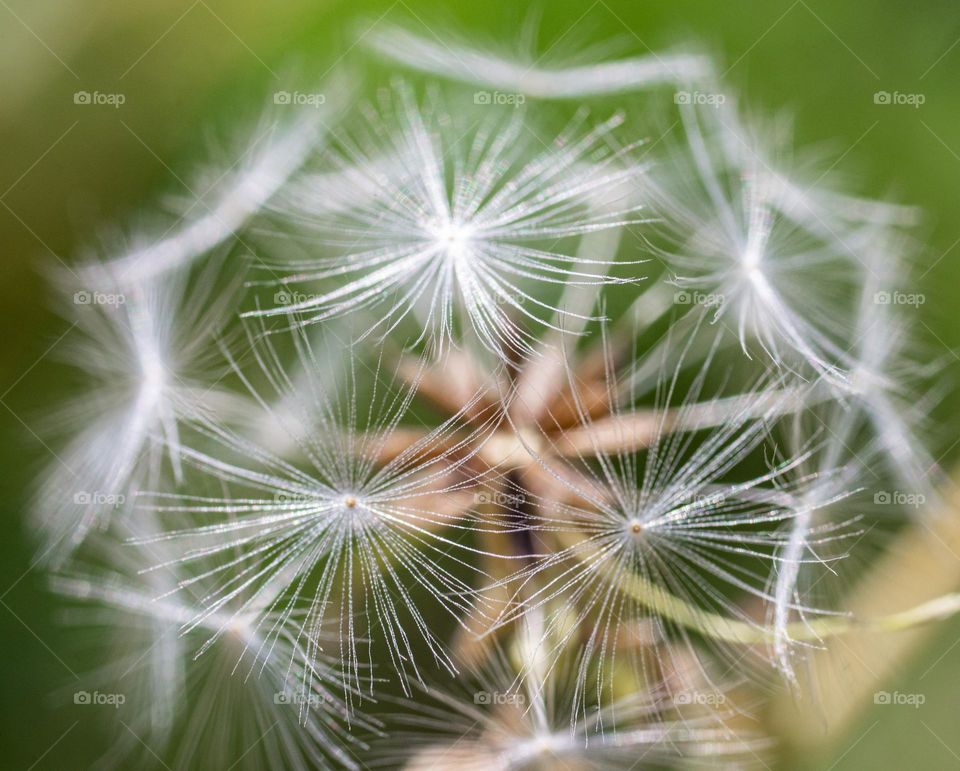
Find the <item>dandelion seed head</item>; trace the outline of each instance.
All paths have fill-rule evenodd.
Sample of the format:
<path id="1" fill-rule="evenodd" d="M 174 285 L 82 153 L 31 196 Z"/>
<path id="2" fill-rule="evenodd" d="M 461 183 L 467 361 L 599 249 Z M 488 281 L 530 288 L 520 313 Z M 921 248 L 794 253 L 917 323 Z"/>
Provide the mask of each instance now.
<path id="1" fill-rule="evenodd" d="M 546 135 L 541 100 L 584 100 L 669 86 L 709 86 L 713 68 L 704 57 L 678 52 L 610 59 L 610 44 L 573 52 L 564 42 L 538 57 L 531 29 L 522 54 L 379 22 L 364 35 L 364 46 L 411 70 L 496 91 L 471 94 L 395 80 L 370 104 L 347 110 L 348 82 L 332 81 L 303 109 L 272 112 L 230 165 L 198 176 L 172 222 L 77 268 L 83 282 L 119 300 L 76 310 L 64 349 L 89 386 L 55 418 L 72 433 L 36 496 L 37 525 L 59 569 L 53 585 L 111 637 L 105 669 L 137 691 L 134 720 L 111 749 L 110 764 L 127 766 L 142 744 L 182 767 L 366 767 L 360 735 L 380 728 L 359 709 L 388 680 L 402 688 L 400 730 L 384 744 L 390 767 L 475 769 L 598 768 L 750 762 L 766 742 L 737 734 L 747 711 L 724 708 L 733 671 L 738 685 L 759 663 L 794 684 L 803 651 L 850 627 L 822 623 L 844 610 L 810 596 L 861 533 L 846 505 L 868 481 L 887 474 L 906 490 L 927 491 L 937 469 L 922 429 L 935 399 L 899 308 L 877 298 L 903 283 L 904 228 L 916 221 L 916 210 L 843 193 L 832 172 L 817 179 L 793 159 L 786 132 L 746 121 L 718 86 L 709 101 L 678 98 L 680 138 L 666 157 L 670 140 L 635 124 L 633 104 L 607 118 L 577 108 L 561 132 Z M 620 322 L 607 326 L 606 313 L 632 298 L 605 289 L 636 284 L 651 255 L 663 256 L 665 280 L 636 298 Z M 736 343 L 762 374 L 747 378 L 718 365 Z M 271 291 L 238 311 L 235 290 L 242 282 Z M 239 312 L 246 338 L 234 348 L 227 323 Z M 427 686 L 426 663 L 450 677 L 439 687 Z M 922 619 L 956 606 L 948 597 L 928 604 Z M 675 699 L 678 684 L 707 697 L 705 702 Z M 237 243 L 253 254 L 224 271 Z"/>

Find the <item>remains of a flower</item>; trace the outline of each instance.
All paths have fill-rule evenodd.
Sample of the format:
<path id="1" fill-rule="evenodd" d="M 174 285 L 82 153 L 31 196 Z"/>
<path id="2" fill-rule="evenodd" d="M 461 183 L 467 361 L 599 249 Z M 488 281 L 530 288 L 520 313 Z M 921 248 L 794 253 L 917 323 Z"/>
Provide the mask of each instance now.
<path id="1" fill-rule="evenodd" d="M 671 137 L 655 137 L 645 109 L 670 88 L 711 81 L 706 58 L 682 53 L 532 65 L 478 45 L 433 41 L 405 28 L 384 25 L 367 36 L 367 47 L 429 80 L 380 82 L 376 107 L 360 98 L 364 83 L 337 84 L 318 116 L 287 116 L 253 140 L 246 162 L 214 183 L 164 235 L 81 267 L 69 358 L 90 389 L 61 411 L 60 428 L 72 432 L 38 487 L 34 520 L 42 551 L 55 556 L 54 588 L 110 639 L 92 688 L 126 677 L 131 712 L 106 762 L 126 766 L 144 745 L 179 767 L 364 768 L 633 768 L 640 757 L 662 766 L 754 764 L 772 742 L 751 712 L 775 678 L 783 689 L 802 689 L 801 660 L 845 633 L 881 634 L 944 618 L 960 607 L 956 594 L 862 619 L 849 612 L 836 569 L 868 537 L 876 511 L 860 503 L 888 482 L 933 500 L 938 478 L 924 418 L 936 398 L 899 307 L 883 299 L 903 280 L 902 251 L 914 210 L 843 193 L 832 179 L 815 186 L 773 160 L 779 143 L 759 141 L 728 101 L 708 108 L 679 99 Z M 462 84 L 506 91 L 510 99 L 479 99 Z M 601 98 L 616 93 L 625 108 L 612 114 Z M 401 716 L 383 708 L 400 698 Z"/>

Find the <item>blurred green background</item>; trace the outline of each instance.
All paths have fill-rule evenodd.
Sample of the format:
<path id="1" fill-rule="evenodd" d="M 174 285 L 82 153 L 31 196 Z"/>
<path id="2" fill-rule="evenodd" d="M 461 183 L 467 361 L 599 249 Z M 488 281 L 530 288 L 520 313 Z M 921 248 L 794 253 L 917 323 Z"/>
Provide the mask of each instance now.
<path id="1" fill-rule="evenodd" d="M 48 354 L 66 327 L 51 309 L 42 268 L 77 255 L 114 227 L 132 224 L 167 194 L 188 195 L 189 173 L 232 128 L 249 123 L 289 71 L 320 78 L 357 41 L 358 21 L 409 20 L 511 44 L 530 13 L 538 14 L 541 45 L 560 40 L 566 49 L 616 36 L 628 52 L 641 53 L 691 41 L 717 56 L 727 84 L 743 93 L 743 105 L 761 116 L 784 108 L 794 115 L 797 144 L 818 146 L 829 165 L 855 181 L 854 189 L 917 204 L 926 211 L 914 277 L 904 276 L 904 289 L 926 293 L 917 328 L 929 354 L 955 362 L 960 339 L 960 216 L 960 6 L 953 0 L 830 3 L 825 0 L 755 0 L 721 4 L 707 0 L 591 1 L 553 0 L 528 5 L 514 0 L 409 0 L 402 2 L 281 0 L 271 4 L 248 1 L 0 0 L 0 229 L 4 344 L 0 358 L 4 536 L 0 541 L 0 616 L 3 686 L 0 768 L 86 768 L 103 747 L 94 716 L 72 705 L 58 706 L 82 664 L 60 626 L 41 571 L 31 568 L 32 546 L 22 524 L 22 511 L 32 478 L 49 456 L 37 429 L 58 389 L 58 376 Z M 960 767 L 960 622 L 942 625 L 889 689 L 925 694 L 923 707 L 870 707 L 849 733 L 825 750 L 779 759 L 782 767 L 857 769 L 906 768 L 940 769 Z M 952 387 L 941 409 L 943 464 L 952 468 L 960 391 Z M 73 94 L 79 90 L 124 94 L 123 106 L 74 104 Z M 876 91 L 924 94 L 922 107 L 874 104 Z"/>

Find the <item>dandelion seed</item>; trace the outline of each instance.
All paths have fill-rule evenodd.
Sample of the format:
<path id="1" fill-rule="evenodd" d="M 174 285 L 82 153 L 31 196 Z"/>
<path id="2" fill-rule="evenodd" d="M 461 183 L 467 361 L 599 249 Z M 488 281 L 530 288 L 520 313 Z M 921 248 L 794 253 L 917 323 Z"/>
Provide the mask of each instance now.
<path id="1" fill-rule="evenodd" d="M 115 509 L 126 510 L 139 486 L 160 486 L 165 455 L 173 478 L 181 479 L 180 436 L 181 425 L 213 414 L 228 415 L 241 407 L 240 401 L 219 387 L 207 385 L 218 363 L 212 341 L 224 325 L 234 293 L 229 286 L 215 287 L 216 262 L 192 280 L 185 273 L 172 274 L 122 290 L 78 291 L 74 297 L 76 322 L 63 346 L 66 360 L 87 378 L 89 391 L 72 399 L 57 416 L 57 424 L 74 432 L 43 480 L 33 509 L 48 552 L 60 560 L 77 547 L 91 530 L 106 528 Z M 113 286 L 108 280 L 98 286 Z"/>
<path id="2" fill-rule="evenodd" d="M 371 118 L 373 138 L 347 144 L 338 163 L 358 170 L 377 169 L 376 161 L 389 154 L 394 171 L 376 181 L 382 194 L 348 210 L 324 213 L 302 208 L 316 193 L 309 178 L 286 199 L 292 220 L 305 226 L 310 244 L 323 243 L 338 255 L 276 261 L 270 269 L 298 271 L 283 277 L 281 283 L 340 282 L 285 307 L 253 311 L 250 315 L 270 316 L 298 313 L 311 323 L 369 308 L 379 315 L 369 332 L 389 336 L 411 313 L 418 317 L 423 338 L 440 350 L 457 339 L 461 325 L 490 350 L 532 354 L 532 335 L 519 322 L 551 325 L 540 318 L 545 313 L 563 314 L 564 309 L 552 305 L 544 292 L 576 283 L 596 287 L 628 281 L 603 274 L 617 260 L 614 254 L 578 258 L 560 250 L 566 241 L 596 231 L 640 222 L 631 187 L 640 184 L 643 168 L 628 158 L 629 148 L 614 148 L 611 132 L 622 120 L 616 117 L 582 132 L 583 115 L 545 150 L 515 110 L 462 132 L 439 107 L 421 108 L 408 88 L 397 86 L 397 106 Z"/>
<path id="3" fill-rule="evenodd" d="M 325 392 L 319 380 L 300 381 L 295 395 L 272 338 L 253 343 L 252 352 L 271 389 L 297 406 L 292 426 L 277 412 L 272 413 L 300 450 L 301 466 L 284 460 L 224 427 L 208 421 L 198 431 L 214 450 L 182 449 L 183 458 L 212 482 L 241 488 L 227 495 L 161 494 L 146 496 L 147 506 L 169 516 L 212 519 L 211 523 L 170 531 L 158 538 L 185 544 L 179 562 L 188 565 L 199 559 L 215 563 L 200 579 L 215 582 L 187 631 L 208 623 L 208 618 L 223 614 L 240 593 L 258 599 L 267 587 L 284 587 L 263 608 L 285 621 L 300 607 L 305 607 L 300 633 L 308 661 L 319 652 L 314 641 L 318 631 L 332 623 L 345 669 L 344 688 L 349 700 L 360 688 L 365 663 L 361 649 L 383 646 L 391 666 L 403 679 L 420 677 L 414 643 L 419 638 L 438 665 L 456 671 L 434 621 L 428 621 L 424 603 L 457 621 L 477 594 L 466 579 L 480 573 L 468 558 L 480 552 L 468 544 L 469 534 L 493 527 L 471 515 L 474 490 L 486 473 L 471 470 L 471 462 L 497 415 L 490 412 L 475 430 L 459 435 L 459 415 L 411 440 L 404 431 L 415 389 L 395 390 L 379 365 L 359 373 L 365 360 L 353 358 L 347 368 L 344 399 Z M 293 335 L 304 373 L 316 370 L 318 359 L 301 330 Z M 272 409 L 246 376 L 236 369 L 263 410 Z M 223 635 L 228 625 L 222 624 L 202 648 L 206 650 Z M 245 601 L 233 613 L 251 612 Z"/>
<path id="4" fill-rule="evenodd" d="M 743 629 L 754 629 L 763 640 L 763 627 L 737 604 L 742 595 L 773 604 L 774 598 L 764 589 L 771 568 L 784 558 L 785 528 L 799 513 L 786 502 L 800 499 L 814 480 L 790 478 L 811 451 L 774 463 L 768 472 L 733 482 L 730 476 L 767 440 L 769 423 L 784 413 L 783 396 L 777 397 L 776 380 L 761 387 L 728 412 L 724 422 L 705 431 L 684 430 L 698 424 L 688 413 L 704 408 L 699 398 L 710 364 L 710 356 L 695 378 L 683 403 L 673 412 L 658 408 L 656 431 L 627 420 L 621 423 L 621 440 L 612 446 L 597 434 L 571 370 L 567 371 L 578 419 L 594 442 L 572 455 L 547 441 L 540 450 L 528 447 L 541 468 L 540 490 L 550 490 L 541 499 L 539 521 L 546 553 L 531 567 L 516 573 L 518 606 L 501 617 L 501 624 L 540 608 L 567 607 L 549 623 L 544 643 L 553 655 L 580 640 L 580 700 L 586 697 L 586 689 L 596 688 L 595 698 L 602 701 L 617 667 L 617 640 L 630 630 L 650 624 L 654 641 L 678 638 L 686 648 L 694 649 L 691 632 L 704 637 L 723 656 L 725 643 L 737 641 Z M 808 531 L 810 548 L 842 538 L 841 525 L 831 523 Z M 648 653 L 633 648 L 626 654 L 646 678 L 656 678 Z M 676 372 L 659 396 L 669 406 L 677 385 Z M 587 667 L 595 665 L 599 675 L 593 686 L 587 680 Z M 631 441 L 630 430 L 643 430 L 643 441 Z M 615 393 L 618 387 L 608 369 L 608 388 Z M 767 405 L 759 416 L 754 404 Z M 667 426 L 667 414 L 676 421 Z"/>
<path id="5" fill-rule="evenodd" d="M 709 300 L 690 304 L 711 315 L 713 322 L 729 325 L 746 353 L 754 340 L 776 366 L 798 370 L 802 376 L 824 377 L 842 386 L 851 363 L 843 342 L 853 314 L 849 299 L 862 279 L 863 254 L 870 246 L 866 231 L 845 232 L 842 246 L 832 239 L 826 241 L 783 216 L 779 197 L 782 189 L 755 158 L 752 164 L 733 173 L 722 155 L 718 158 L 717 142 L 703 132 L 696 110 L 682 109 L 693 174 L 678 174 L 674 191 L 663 190 L 661 205 L 677 246 L 665 255 L 679 286 Z"/>

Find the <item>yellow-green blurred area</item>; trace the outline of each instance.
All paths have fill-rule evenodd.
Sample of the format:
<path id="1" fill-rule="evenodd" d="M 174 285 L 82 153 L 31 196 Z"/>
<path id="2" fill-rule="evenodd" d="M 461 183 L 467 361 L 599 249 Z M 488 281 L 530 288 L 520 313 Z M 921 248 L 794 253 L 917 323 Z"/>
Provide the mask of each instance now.
<path id="1" fill-rule="evenodd" d="M 441 35 L 445 29 L 519 47 L 522 26 L 537 17 L 541 52 L 555 43 L 568 50 L 617 37 L 623 53 L 640 54 L 690 42 L 715 55 L 726 83 L 742 95 L 742 105 L 757 116 L 787 110 L 794 118 L 796 144 L 817 147 L 828 167 L 854 181 L 854 191 L 919 205 L 925 212 L 912 276 L 904 275 L 902 291 L 922 292 L 927 300 L 915 313 L 923 354 L 955 364 L 960 343 L 960 6 L 953 0 L 827 2 L 823 0 L 752 0 L 721 4 L 704 0 L 554 0 L 530 5 L 514 0 L 399 0 L 395 2 L 157 0 L 0 0 L 0 234 L 3 250 L 0 310 L 4 342 L 0 359 L 4 536 L 0 541 L 0 580 L 3 687 L 0 769 L 86 768 L 104 750 L 94 711 L 69 704 L 81 663 L 40 568 L 31 568 L 34 550 L 21 516 L 33 477 L 52 456 L 37 435 L 57 386 L 58 371 L 49 361 L 67 325 L 54 313 L 43 270 L 77 256 L 144 218 L 169 195 L 190 196 L 190 171 L 212 154 L 229 164 L 231 130 L 249 124 L 291 72 L 301 81 L 323 77 L 344 58 L 358 57 L 357 38 L 382 20 L 405 21 Z M 924 695 L 924 704 L 870 705 L 843 735 L 821 747 L 786 748 L 770 761 L 779 768 L 943 769 L 960 767 L 960 622 L 936 627 L 883 690 Z M 939 455 L 948 470 L 955 463 L 960 389 L 951 381 L 937 413 Z M 123 94 L 123 105 L 75 103 L 76 92 Z M 876 92 L 922 95 L 922 105 L 877 103 Z"/>

